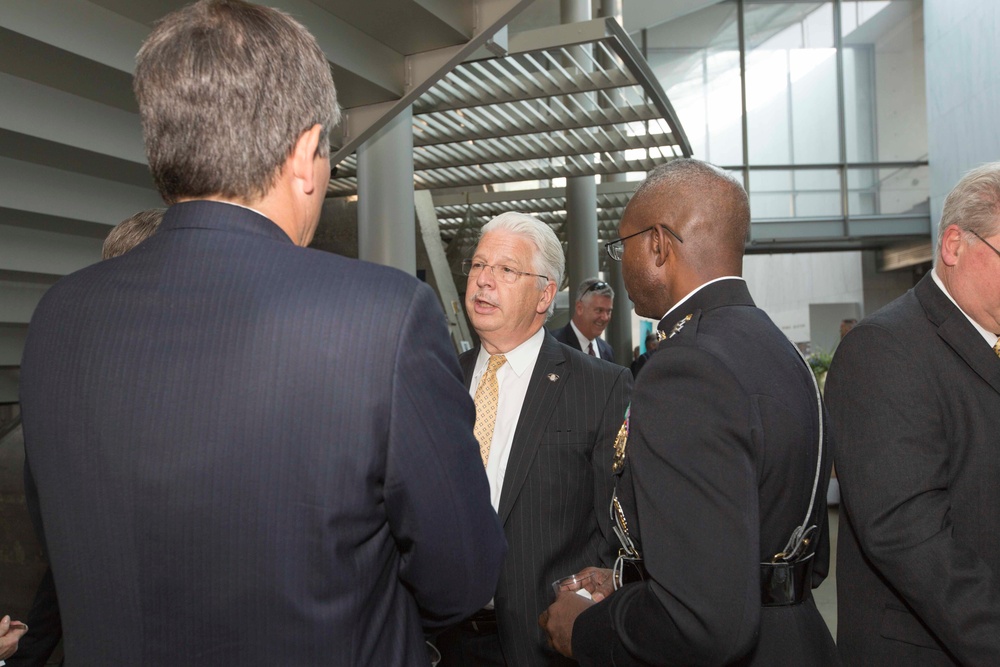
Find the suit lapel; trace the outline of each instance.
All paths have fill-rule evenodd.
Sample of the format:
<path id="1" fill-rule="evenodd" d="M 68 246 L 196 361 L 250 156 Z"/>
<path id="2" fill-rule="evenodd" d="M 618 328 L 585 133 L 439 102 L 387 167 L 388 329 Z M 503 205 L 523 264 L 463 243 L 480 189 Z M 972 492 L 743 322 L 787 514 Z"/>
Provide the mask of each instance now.
<path id="1" fill-rule="evenodd" d="M 501 493 L 498 513 L 502 525 L 505 522 L 524 483 L 535 457 L 541 437 L 568 380 L 571 371 L 566 361 L 566 354 L 552 335 L 546 332 L 527 390 L 511 447 Z M 553 381 L 550 376 L 557 377 Z"/>
<path id="2" fill-rule="evenodd" d="M 914 288 L 915 295 L 932 323 L 937 327 L 938 335 L 981 377 L 1000 394 L 1000 361 L 966 317 L 948 298 L 934 282 L 929 273 Z"/>
<path id="3" fill-rule="evenodd" d="M 568 345 L 578 350 L 583 351 L 578 338 L 570 323 L 567 323 L 564 328 L 564 337 Z"/>
<path id="4" fill-rule="evenodd" d="M 459 360 L 466 389 L 469 390 L 471 386 L 471 382 L 474 372 L 476 362 L 480 349 L 478 345 L 474 348 L 463 353 L 459 356 Z"/>

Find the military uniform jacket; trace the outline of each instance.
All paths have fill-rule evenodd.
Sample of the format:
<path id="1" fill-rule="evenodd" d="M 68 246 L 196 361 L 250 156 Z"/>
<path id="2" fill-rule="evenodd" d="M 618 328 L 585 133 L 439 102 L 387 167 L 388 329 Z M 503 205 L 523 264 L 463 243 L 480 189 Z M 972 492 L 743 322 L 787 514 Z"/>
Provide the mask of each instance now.
<path id="1" fill-rule="evenodd" d="M 578 617 L 573 632 L 573 653 L 582 665 L 837 665 L 836 647 L 811 597 L 796 606 L 761 608 L 760 565 L 783 549 L 790 533 L 805 517 L 817 468 L 819 411 L 809 370 L 786 337 L 753 302 L 743 280 L 727 279 L 706 285 L 659 322 L 665 337 L 637 380 L 633 391 L 623 475 L 617 484 L 633 538 L 637 540 L 648 574 L 647 580 L 627 585 Z M 819 493 L 811 520 L 819 524 L 814 587 L 825 577 L 829 556 L 827 537 L 825 493 Z M 830 470 L 829 448 L 824 448 L 819 488 L 825 492 Z"/>

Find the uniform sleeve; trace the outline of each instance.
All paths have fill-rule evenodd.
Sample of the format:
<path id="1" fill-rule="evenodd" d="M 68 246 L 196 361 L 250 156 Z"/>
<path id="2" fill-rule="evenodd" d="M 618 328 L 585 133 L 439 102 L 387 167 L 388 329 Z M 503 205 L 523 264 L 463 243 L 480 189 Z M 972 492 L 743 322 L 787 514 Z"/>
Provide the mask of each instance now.
<path id="1" fill-rule="evenodd" d="M 507 544 L 496 514 L 491 505 L 487 479 L 473 434 L 474 406 L 462 382 L 457 360 L 449 341 L 442 310 L 429 287 L 420 285 L 403 323 L 404 343 L 397 351 L 392 392 L 385 494 L 389 525 L 402 556 L 399 577 L 413 593 L 427 628 L 442 627 L 458 621 L 484 606 L 494 594 Z"/>
<path id="2" fill-rule="evenodd" d="M 642 552 L 649 579 L 624 587 L 577 618 L 573 634 L 573 653 L 582 665 L 662 665 L 729 664 L 749 653 L 757 637 L 760 609 L 757 482 L 749 435 L 750 401 L 729 371 L 710 354 L 690 347 L 661 348 L 643 369 L 644 380 L 634 393 L 627 453 L 636 499 L 636 518 L 641 527 Z"/>
<path id="3" fill-rule="evenodd" d="M 978 554 L 955 538 L 952 520 L 949 469 L 953 446 L 946 423 L 947 412 L 934 389 L 940 381 L 927 375 L 925 369 L 890 331 L 872 324 L 856 327 L 839 346 L 828 379 L 826 395 L 837 444 L 836 463 L 844 507 L 850 516 L 864 555 L 943 645 L 963 664 L 1000 664 L 1000 642 L 996 636 L 1000 624 L 1000 590 L 996 575 Z"/>

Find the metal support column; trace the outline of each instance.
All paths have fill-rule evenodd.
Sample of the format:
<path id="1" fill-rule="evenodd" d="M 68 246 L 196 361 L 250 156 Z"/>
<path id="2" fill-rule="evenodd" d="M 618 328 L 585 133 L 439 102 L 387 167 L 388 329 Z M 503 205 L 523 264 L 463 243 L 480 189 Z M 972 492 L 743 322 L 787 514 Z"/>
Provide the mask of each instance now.
<path id="1" fill-rule="evenodd" d="M 586 278 L 597 276 L 599 268 L 597 243 L 598 233 L 596 204 L 597 200 L 596 181 L 594 176 L 567 178 L 566 193 L 566 205 L 567 269 L 571 300 L 579 283 Z M 591 20 L 591 0 L 561 0 L 561 22 L 566 24 Z M 584 47 L 576 47 L 570 50 L 571 56 L 575 63 L 568 63 L 571 67 L 591 68 L 591 56 L 584 51 Z"/>
<path id="2" fill-rule="evenodd" d="M 609 258 L 605 259 L 609 268 L 605 278 L 615 292 L 614 307 L 611 320 L 606 331 L 606 338 L 614 350 L 615 358 L 622 364 L 627 366 L 631 362 L 633 342 L 632 337 L 632 315 L 634 307 L 627 294 L 622 274 L 621 263 Z M 622 0 L 601 0 L 600 13 L 603 17 L 614 18 L 622 24 Z M 628 179 L 623 172 L 602 177 L 602 182 L 624 182 Z M 622 97 L 615 91 L 609 91 L 609 98 L 616 104 L 624 104 Z M 599 243 L 598 250 L 599 259 L 604 251 L 603 245 Z"/>
<path id="3" fill-rule="evenodd" d="M 634 307 L 628 296 L 622 273 L 622 266 L 620 262 L 609 260 L 609 269 L 607 280 L 615 292 L 614 307 L 611 320 L 606 331 L 606 335 L 609 343 L 612 347 L 617 361 L 623 365 L 627 366 L 631 363 L 633 343 L 632 332 L 632 320 Z"/>
<path id="4" fill-rule="evenodd" d="M 358 205 L 358 238 L 359 258 L 396 268 L 412 274 L 416 273 L 416 226 L 414 209 L 412 107 L 408 107 L 358 148 L 357 155 Z"/>

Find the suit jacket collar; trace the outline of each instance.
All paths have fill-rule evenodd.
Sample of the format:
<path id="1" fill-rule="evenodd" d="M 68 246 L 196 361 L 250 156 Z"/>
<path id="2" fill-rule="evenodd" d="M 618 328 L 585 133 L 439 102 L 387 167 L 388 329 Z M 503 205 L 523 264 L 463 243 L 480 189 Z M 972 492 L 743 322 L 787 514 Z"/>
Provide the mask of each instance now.
<path id="1" fill-rule="evenodd" d="M 575 349 L 583 351 L 578 338 L 572 326 L 570 320 L 563 328 L 563 336 L 565 339 L 566 343 Z"/>
<path id="2" fill-rule="evenodd" d="M 292 243 L 292 241 L 280 227 L 268 218 L 253 210 L 233 204 L 207 200 L 194 200 L 172 205 L 166 212 L 160 227 L 160 232 L 175 229 L 208 229 L 264 236 L 274 240 Z"/>
<path id="3" fill-rule="evenodd" d="M 966 317 L 942 291 L 933 280 L 930 274 L 926 274 L 914 288 L 914 294 L 924 311 L 929 321 L 936 327 L 938 335 L 984 380 L 1000 394 L 1000 361 Z"/>
<path id="4" fill-rule="evenodd" d="M 678 307 L 670 311 L 660 322 L 658 326 L 659 330 L 669 332 L 682 319 L 688 315 L 699 311 L 706 312 L 719 307 L 730 306 L 755 306 L 747 285 L 744 280 L 730 279 L 709 284 L 700 289 Z"/>
<path id="5" fill-rule="evenodd" d="M 498 513 L 502 525 L 510 513 L 530 470 L 539 446 L 542 434 L 570 375 L 570 369 L 567 359 L 569 353 L 550 333 L 546 331 L 529 383 L 512 443 L 501 491 Z M 470 385 L 479 351 L 478 346 L 459 357 L 467 390 Z"/>

